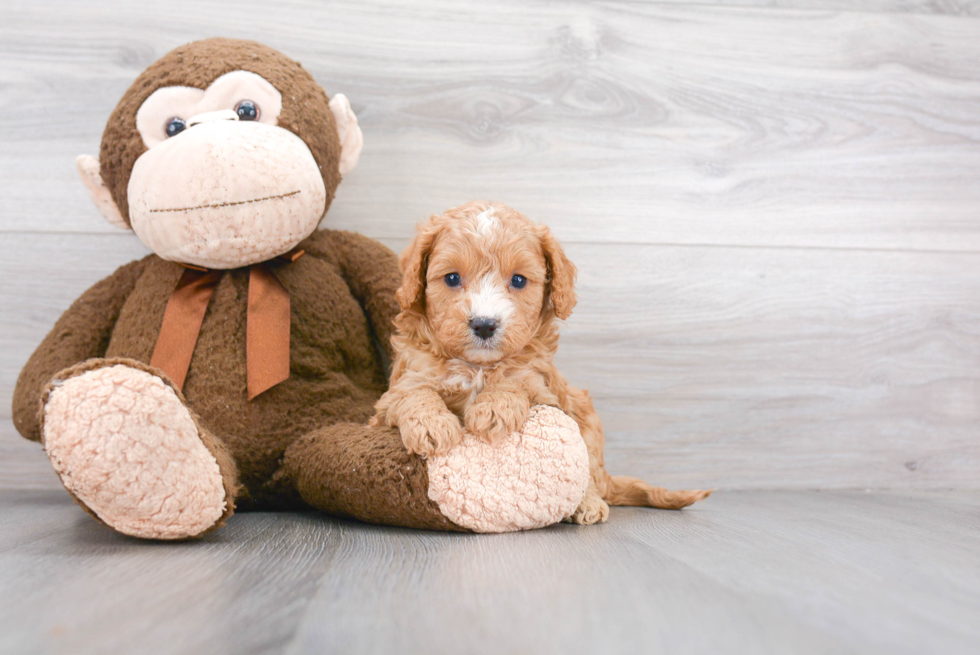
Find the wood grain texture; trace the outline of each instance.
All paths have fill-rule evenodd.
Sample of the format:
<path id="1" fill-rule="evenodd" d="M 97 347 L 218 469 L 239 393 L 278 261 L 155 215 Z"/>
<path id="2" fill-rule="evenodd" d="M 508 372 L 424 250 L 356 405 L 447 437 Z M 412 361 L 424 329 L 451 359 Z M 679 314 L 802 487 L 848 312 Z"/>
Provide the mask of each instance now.
<path id="1" fill-rule="evenodd" d="M 203 653 L 248 653 L 281 652 L 302 617 L 304 609 L 338 545 L 336 529 L 311 515 L 251 515 L 204 541 L 179 544 L 153 543 L 127 538 L 101 526 L 67 500 L 64 493 L 27 491 L 4 493 L 0 498 L 0 599 L 4 615 L 0 620 L 0 653 Z"/>
<path id="2" fill-rule="evenodd" d="M 579 267 L 579 305 L 564 327 L 558 365 L 571 382 L 592 392 L 607 432 L 607 460 L 612 472 L 636 474 L 668 487 L 776 488 L 976 488 L 980 477 L 980 446 L 976 430 L 980 417 L 980 254 L 573 244 L 566 250 Z M 21 308 L 0 322 L 0 394 L 9 399 L 20 367 L 57 317 L 88 285 L 145 251 L 133 235 L 10 235 L 0 247 L 0 275 L 23 276 L 23 286 L 0 288 L 0 306 Z M 0 486 L 23 485 L 28 473 L 13 463 L 0 464 Z M 47 268 L 34 257 L 38 251 L 59 251 L 73 276 Z M 18 438 L 10 428 L 0 431 L 0 445 Z M 31 454 L 30 471 L 47 465 Z M 8 399 L 0 410 L 6 422 L 10 413 Z M 404 242 L 388 241 L 398 250 Z"/>
<path id="3" fill-rule="evenodd" d="M 554 228 L 580 269 L 580 305 L 566 327 L 559 364 L 573 383 L 592 390 L 607 429 L 609 468 L 672 486 L 975 489 L 980 485 L 980 334 L 980 218 L 980 27 L 975 4 L 953 0 L 744 0 L 716 2 L 520 2 L 318 3 L 302 0 L 280 3 L 271 15 L 253 0 L 237 3 L 235 11 L 212 2 L 133 3 L 118 0 L 104 3 L 18 3 L 6 8 L 0 31 L 0 102 L 6 124 L 0 135 L 0 273 L 7 282 L 0 294 L 0 487 L 57 488 L 37 445 L 21 443 L 9 422 L 11 392 L 19 369 L 62 311 L 90 284 L 146 251 L 132 235 L 116 231 L 96 214 L 74 172 L 76 154 L 96 153 L 103 124 L 123 91 L 142 69 L 176 44 L 216 34 L 259 39 L 302 61 L 328 91 L 348 93 L 366 134 L 361 165 L 343 182 L 325 225 L 370 234 L 400 251 L 420 218 L 475 197 L 500 198 Z"/>
<path id="4" fill-rule="evenodd" d="M 229 13 L 223 5 L 182 1 L 161 5 L 108 2 L 95 11 L 84 3 L 63 3 L 55 13 L 38 4 L 22 3 L 8 11 L 0 36 L 7 129 L 0 136 L 0 174 L 8 186 L 0 219 L 1 230 L 109 231 L 86 204 L 71 163 L 79 152 L 97 152 L 99 134 L 116 100 L 141 69 L 178 43 L 215 33 L 261 39 L 301 60 L 330 93 L 347 92 L 360 116 L 367 144 L 362 163 L 341 189 L 329 223 L 381 237 L 406 238 L 415 219 L 479 196 L 505 200 L 541 220 L 560 225 L 569 240 L 960 250 L 977 250 L 980 244 L 975 208 L 980 201 L 980 45 L 977 20 L 965 16 L 816 11 L 651 3 L 433 2 L 405 4 L 289 2 L 266 20 L 254 0 Z"/>
<path id="5" fill-rule="evenodd" d="M 339 553 L 312 603 L 288 653 L 315 653 L 321 643 L 342 644 L 345 652 L 577 653 L 677 652 L 690 653 L 873 653 L 970 652 L 977 640 L 976 618 L 980 609 L 980 567 L 970 552 L 980 536 L 975 497 L 948 505 L 940 498 L 754 492 L 724 495 L 692 510 L 678 513 L 617 509 L 608 524 L 593 532 L 560 525 L 548 531 L 508 535 L 495 539 L 436 539 L 373 529 Z M 942 571 L 947 565 L 964 576 L 947 582 Z"/>
<path id="6" fill-rule="evenodd" d="M 502 535 L 457 535 L 382 528 L 329 519 L 317 514 L 251 514 L 235 516 L 226 528 L 197 542 L 175 544 L 138 542 L 101 527 L 60 493 L 1 491 L 0 496 L 0 651 L 14 653 L 323 653 L 660 653 L 972 653 L 980 636 L 976 618 L 980 613 L 980 496 L 974 494 L 873 494 L 830 492 L 725 492 L 683 512 L 616 508 L 607 525 L 591 527 L 561 525 L 529 533 Z"/>
<path id="7" fill-rule="evenodd" d="M 927 253 L 641 246 L 575 246 L 569 249 L 576 261 L 585 262 L 580 278 L 581 310 L 570 318 L 558 361 L 570 380 L 593 390 L 608 433 L 609 468 L 675 486 L 854 488 L 976 488 L 980 481 L 980 328 L 980 255 Z"/>
<path id="8" fill-rule="evenodd" d="M 694 5 L 708 4 L 716 6 L 752 8 L 774 8 L 798 10 L 802 9 L 809 10 L 844 12 L 903 13 L 932 14 L 944 14 L 960 16 L 980 16 L 980 5 L 970 0 L 711 0 L 707 2 L 700 0 L 654 0 L 659 4 L 671 4 Z M 635 0 L 640 3 L 645 0 Z"/>

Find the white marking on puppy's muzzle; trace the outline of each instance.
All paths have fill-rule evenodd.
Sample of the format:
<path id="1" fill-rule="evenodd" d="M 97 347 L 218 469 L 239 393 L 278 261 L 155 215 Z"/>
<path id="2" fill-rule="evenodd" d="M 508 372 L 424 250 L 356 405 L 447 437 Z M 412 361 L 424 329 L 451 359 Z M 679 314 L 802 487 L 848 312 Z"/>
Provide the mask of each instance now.
<path id="1" fill-rule="evenodd" d="M 497 320 L 499 326 L 496 331 L 494 341 L 501 339 L 501 334 L 505 331 L 507 322 L 512 316 L 515 310 L 514 304 L 508 293 L 507 288 L 500 280 L 496 280 L 492 274 L 488 274 L 481 279 L 473 291 L 468 292 L 470 306 L 469 319 L 484 318 Z"/>

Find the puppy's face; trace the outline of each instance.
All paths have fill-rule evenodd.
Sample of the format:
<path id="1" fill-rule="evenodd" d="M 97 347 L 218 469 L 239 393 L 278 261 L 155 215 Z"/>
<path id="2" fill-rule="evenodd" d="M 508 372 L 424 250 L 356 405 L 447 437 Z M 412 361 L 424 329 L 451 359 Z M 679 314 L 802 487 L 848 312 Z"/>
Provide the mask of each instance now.
<path id="1" fill-rule="evenodd" d="M 492 363 L 520 352 L 532 340 L 544 321 L 555 315 L 566 317 L 574 303 L 574 269 L 546 227 L 537 225 L 505 205 L 475 202 L 431 218 L 420 230 L 420 235 L 403 256 L 404 283 L 398 294 L 403 309 L 415 310 L 425 324 L 427 333 L 445 356 L 480 364 Z"/>

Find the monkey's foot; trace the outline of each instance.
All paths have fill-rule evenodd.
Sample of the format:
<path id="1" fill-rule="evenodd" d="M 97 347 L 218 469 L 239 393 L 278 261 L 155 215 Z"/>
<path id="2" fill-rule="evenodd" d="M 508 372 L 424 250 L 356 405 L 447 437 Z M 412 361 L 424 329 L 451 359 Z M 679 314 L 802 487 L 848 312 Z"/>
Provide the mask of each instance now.
<path id="1" fill-rule="evenodd" d="M 51 383 L 44 402 L 42 436 L 46 452 L 66 488 L 84 507 L 112 528 L 130 536 L 155 539 L 180 539 L 196 536 L 214 526 L 225 516 L 228 504 L 221 471 L 215 457 L 203 443 L 194 418 L 171 386 L 151 372 L 120 364 L 91 368 L 92 364 L 82 364 Z"/>
<path id="2" fill-rule="evenodd" d="M 426 461 L 429 485 L 428 498 L 438 505 L 440 512 L 457 525 L 478 532 L 503 532 L 538 528 L 559 522 L 581 504 L 590 481 L 588 452 L 576 422 L 557 408 L 539 405 L 531 408 L 528 418 L 521 428 L 492 445 L 472 434 L 465 434 L 462 442 L 444 455 L 429 457 Z"/>

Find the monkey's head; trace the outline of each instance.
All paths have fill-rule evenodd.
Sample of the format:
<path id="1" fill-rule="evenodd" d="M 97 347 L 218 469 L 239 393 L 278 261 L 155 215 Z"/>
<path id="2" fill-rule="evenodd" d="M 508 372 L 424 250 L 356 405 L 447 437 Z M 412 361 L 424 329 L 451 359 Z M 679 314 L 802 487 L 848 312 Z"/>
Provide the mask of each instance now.
<path id="1" fill-rule="evenodd" d="M 361 133 L 347 99 L 338 93 L 331 101 L 306 70 L 283 54 L 254 42 L 214 38 L 176 48 L 144 71 L 129 88 L 112 114 L 103 135 L 100 160 L 84 155 L 77 159 L 78 170 L 100 212 L 117 227 L 132 228 L 143 242 L 163 259 L 210 268 L 225 269 L 250 265 L 286 253 L 313 232 L 329 207 L 342 176 L 355 167 L 362 145 Z"/>

